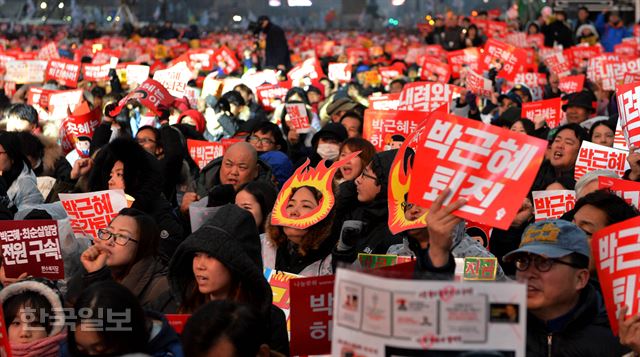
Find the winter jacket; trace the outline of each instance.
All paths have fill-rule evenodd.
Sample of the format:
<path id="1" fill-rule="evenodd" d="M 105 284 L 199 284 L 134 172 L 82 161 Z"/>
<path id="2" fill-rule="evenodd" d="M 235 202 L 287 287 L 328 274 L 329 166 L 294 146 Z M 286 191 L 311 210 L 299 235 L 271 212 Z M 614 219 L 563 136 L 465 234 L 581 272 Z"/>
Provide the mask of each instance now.
<path id="1" fill-rule="evenodd" d="M 36 177 L 32 170 L 24 163 L 22 170 L 18 176 L 7 189 L 7 195 L 9 200 L 8 204 L 8 208 L 14 212 L 15 212 L 27 209 L 36 205 L 44 203 L 44 199 L 37 187 L 37 182 Z"/>
<path id="2" fill-rule="evenodd" d="M 222 163 L 223 157 L 220 157 L 208 163 L 201 171 L 200 174 L 195 183 L 196 187 L 196 193 L 201 197 L 206 197 L 214 187 L 221 184 L 219 174 Z M 262 180 L 273 183 L 271 167 L 262 160 L 258 159 L 259 173 L 258 180 Z"/>
<path id="3" fill-rule="evenodd" d="M 166 312 L 182 303 L 182 294 L 194 284 L 193 259 L 196 252 L 202 252 L 218 260 L 230 271 L 231 275 L 239 279 L 247 301 L 260 312 L 269 317 L 271 334 L 270 347 L 282 353 L 288 354 L 288 340 L 286 328 L 286 321 L 283 313 L 274 312 L 272 305 L 273 294 L 270 287 L 263 274 L 263 267 L 259 234 L 253 218 L 250 213 L 232 204 L 223 206 L 195 232 L 188 236 L 178 248 L 170 261 L 168 276 L 174 301 L 166 301 L 165 305 L 160 307 Z"/>
<path id="4" fill-rule="evenodd" d="M 146 309 L 145 314 L 148 319 L 152 321 L 152 328 L 150 332 L 150 337 L 148 350 L 152 357 L 180 357 L 184 356 L 180 339 L 176 332 L 169 324 L 165 316 L 159 313 L 147 310 Z"/>
<path id="5" fill-rule="evenodd" d="M 561 318 L 567 321 L 554 331 L 549 327 L 557 323 L 548 324 L 538 319 L 529 312 L 527 319 L 526 356 L 532 356 L 594 357 L 621 356 L 624 352 L 622 347 L 611 331 L 606 314 L 599 308 L 598 298 L 595 288 L 588 283 L 581 293 L 579 303 L 565 316 Z"/>
<path id="6" fill-rule="evenodd" d="M 547 47 L 552 47 L 556 44 L 562 45 L 564 49 L 566 49 L 574 45 L 572 30 L 563 22 L 557 20 L 548 25 L 544 25 L 541 30 L 544 36 L 544 45 Z"/>
<path id="7" fill-rule="evenodd" d="M 477 257 L 495 257 L 478 242 L 465 233 L 465 223 L 461 221 L 455 228 L 453 234 L 453 243 L 451 253 L 454 258 Z M 423 270 L 422 264 L 425 260 L 419 256 L 426 254 L 427 250 L 421 248 L 418 242 L 405 234 L 401 234 L 402 240 L 402 244 L 397 244 L 390 247 L 386 253 L 395 255 L 417 257 L 416 266 L 416 270 Z M 499 265 L 496 272 L 496 280 L 506 280 L 506 277 L 500 265 Z"/>
<path id="8" fill-rule="evenodd" d="M 551 183 L 557 178 L 564 177 L 575 182 L 574 177 L 574 168 L 564 171 L 557 171 L 551 164 L 549 160 L 544 160 L 538 172 L 530 190 L 530 191 L 543 190 Z M 574 189 L 572 187 L 567 189 Z"/>
<path id="9" fill-rule="evenodd" d="M 290 177 L 294 171 L 292 162 L 286 154 L 280 151 L 274 150 L 266 152 L 260 154 L 259 158 L 270 166 L 277 183 L 278 188 L 282 188 L 282 186 Z"/>
<path id="10" fill-rule="evenodd" d="M 158 258 L 152 257 L 148 257 L 134 264 L 129 272 L 119 283 L 128 288 L 137 298 L 143 308 L 148 307 L 161 296 L 169 290 L 169 285 L 167 279 L 167 269 L 165 264 Z M 91 273 L 84 271 L 71 278 L 68 284 L 68 290 L 66 300 L 73 304 L 84 288 L 85 288 L 96 282 L 112 279 L 112 275 L 111 271 L 107 266 L 101 269 Z"/>
<path id="11" fill-rule="evenodd" d="M 283 65 L 288 70 L 291 66 L 291 62 L 288 44 L 283 29 L 276 25 L 269 22 L 268 26 L 263 30 L 266 34 L 265 63 L 265 68 L 276 68 L 280 65 Z"/>
<path id="12" fill-rule="evenodd" d="M 615 27 L 605 22 L 605 14 L 601 12 L 598 16 L 596 20 L 595 25 L 597 29 L 600 33 L 600 41 L 604 48 L 606 52 L 614 52 L 614 48 L 617 44 L 621 43 L 623 38 L 630 37 L 634 34 L 622 24 Z"/>
<path id="13" fill-rule="evenodd" d="M 48 176 L 65 181 L 69 179 L 72 168 L 68 161 L 66 159 L 61 147 L 53 140 L 44 136 L 38 136 L 38 138 L 44 146 L 44 154 L 39 165 L 33 168 L 34 173 L 37 177 Z"/>

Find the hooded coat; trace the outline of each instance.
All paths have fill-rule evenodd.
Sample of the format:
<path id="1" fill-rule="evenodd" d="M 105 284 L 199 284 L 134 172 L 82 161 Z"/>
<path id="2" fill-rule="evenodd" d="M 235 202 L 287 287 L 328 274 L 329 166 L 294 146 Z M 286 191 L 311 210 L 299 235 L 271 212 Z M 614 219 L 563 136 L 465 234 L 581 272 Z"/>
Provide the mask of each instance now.
<path id="1" fill-rule="evenodd" d="M 356 184 L 352 181 L 347 181 L 340 185 L 337 200 L 337 212 L 336 217 L 344 217 L 341 222 L 335 222 L 333 227 L 340 227 L 340 231 L 332 233 L 339 236 L 344 228 L 343 225 L 345 221 L 360 221 L 364 224 L 356 245 L 347 250 L 340 250 L 337 245 L 333 252 L 334 261 L 342 261 L 348 263 L 352 263 L 356 260 L 358 253 L 379 254 L 386 254 L 391 245 L 402 243 L 402 239 L 390 233 L 388 225 L 388 203 L 387 194 L 389 173 L 397 150 L 391 150 L 375 154 L 371 162 L 371 168 L 378 179 L 381 189 L 372 202 L 368 203 L 358 202 Z"/>
<path id="2" fill-rule="evenodd" d="M 614 52 L 615 45 L 621 43 L 623 38 L 630 37 L 634 34 L 626 27 L 622 24 L 617 26 L 613 26 L 608 23 L 605 23 L 605 14 L 601 12 L 598 16 L 596 20 L 595 25 L 600 34 L 600 41 L 604 48 L 606 52 Z"/>
<path id="3" fill-rule="evenodd" d="M 200 174 L 195 183 L 196 185 L 196 193 L 201 197 L 207 196 L 213 189 L 213 188 L 222 184 L 219 175 L 222 163 L 224 157 L 219 157 L 210 162 L 201 170 Z M 259 174 L 257 179 L 269 182 L 273 182 L 272 177 L 272 171 L 269 165 L 262 160 L 258 159 Z"/>
<path id="4" fill-rule="evenodd" d="M 232 204 L 220 207 L 216 214 L 208 220 L 196 231 L 186 238 L 176 251 L 169 264 L 169 281 L 175 305 L 183 304 L 182 293 L 194 286 L 193 259 L 197 252 L 205 253 L 209 256 L 217 259 L 228 269 L 233 277 L 239 280 L 247 299 L 254 308 L 269 317 L 271 334 L 270 347 L 282 353 L 288 354 L 288 340 L 284 313 L 272 305 L 273 294 L 270 287 L 263 274 L 260 237 L 254 220 L 250 213 Z M 171 301 L 164 306 L 164 312 L 174 308 Z"/>

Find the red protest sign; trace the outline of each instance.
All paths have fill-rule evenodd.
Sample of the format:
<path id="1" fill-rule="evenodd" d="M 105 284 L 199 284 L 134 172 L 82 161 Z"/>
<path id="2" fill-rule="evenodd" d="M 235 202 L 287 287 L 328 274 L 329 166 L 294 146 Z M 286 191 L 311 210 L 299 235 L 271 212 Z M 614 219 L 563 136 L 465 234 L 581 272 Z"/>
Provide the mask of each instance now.
<path id="1" fill-rule="evenodd" d="M 376 110 L 396 110 L 399 104 L 400 93 L 391 93 L 387 94 L 372 95 L 368 97 L 369 105 L 369 109 Z"/>
<path id="2" fill-rule="evenodd" d="M 36 58 L 42 60 L 58 59 L 60 58 L 58 50 L 55 42 L 51 41 L 53 42 L 50 42 L 46 45 L 41 47 L 38 53 Z"/>
<path id="3" fill-rule="evenodd" d="M 177 334 L 181 334 L 183 331 L 186 324 L 188 320 L 191 316 L 191 314 L 165 314 L 165 316 L 169 324 L 174 330 Z"/>
<path id="4" fill-rule="evenodd" d="M 570 75 L 572 66 L 570 61 L 566 59 L 562 51 L 555 51 L 545 56 L 543 62 L 551 72 L 559 76 L 565 76 Z"/>
<path id="5" fill-rule="evenodd" d="M 583 67 L 588 63 L 590 59 L 598 56 L 602 54 L 603 50 L 602 46 L 598 45 L 589 46 L 583 45 L 577 45 L 565 50 L 564 54 L 570 55 L 570 59 L 574 66 Z"/>
<path id="6" fill-rule="evenodd" d="M 574 93 L 582 91 L 585 79 L 585 74 L 579 74 L 581 75 L 569 76 L 561 77 L 559 80 L 559 88 L 562 92 L 567 94 Z"/>
<path id="7" fill-rule="evenodd" d="M 324 74 L 320 65 L 319 61 L 315 58 L 310 58 L 297 65 L 288 72 L 287 75 L 288 79 L 293 82 L 297 82 L 306 77 L 312 80 L 321 78 Z"/>
<path id="8" fill-rule="evenodd" d="M 84 64 L 82 67 L 84 80 L 95 82 L 100 81 L 109 80 L 109 70 L 112 68 L 110 63 L 105 64 L 98 65 L 88 64 Z"/>
<path id="9" fill-rule="evenodd" d="M 507 80 L 513 81 L 517 73 L 522 71 L 523 67 L 526 62 L 526 53 L 521 49 L 516 47 L 494 39 L 489 39 L 485 45 L 483 55 L 481 59 L 481 66 L 480 70 L 483 71 L 493 67 L 499 69 L 498 76 L 506 79 Z"/>
<path id="10" fill-rule="evenodd" d="M 598 179 L 599 185 L 599 189 L 607 189 L 611 191 L 631 205 L 637 208 L 640 207 L 640 183 L 633 181 L 626 180 L 602 176 L 599 176 Z"/>
<path id="11" fill-rule="evenodd" d="M 402 90 L 399 100 L 398 110 L 430 112 L 443 106 L 446 106 L 448 112 L 451 100 L 452 92 L 450 86 L 444 83 L 426 82 L 413 82 L 405 85 Z"/>
<path id="12" fill-rule="evenodd" d="M 288 88 L 279 84 L 266 84 L 259 86 L 256 90 L 258 100 L 266 111 L 271 111 L 275 110 L 276 105 L 275 101 L 284 101 Z"/>
<path id="13" fill-rule="evenodd" d="M 304 103 L 287 103 L 285 107 L 287 115 L 286 116 L 286 122 L 290 129 L 296 130 L 299 133 L 307 133 L 310 129 L 310 124 L 306 108 Z"/>
<path id="14" fill-rule="evenodd" d="M 241 67 L 240 63 L 233 52 L 225 46 L 223 46 L 214 52 L 213 57 L 214 61 L 218 68 L 221 68 L 225 74 L 229 74 L 237 70 Z"/>
<path id="15" fill-rule="evenodd" d="M 638 52 L 637 47 L 635 44 L 631 43 L 624 43 L 624 42 L 618 44 L 614 46 L 614 53 L 619 56 L 636 57 L 638 56 Z"/>
<path id="16" fill-rule="evenodd" d="M 466 88 L 471 92 L 481 97 L 490 98 L 493 92 L 493 88 L 492 83 L 489 79 L 482 76 L 474 71 L 469 70 L 466 74 Z"/>
<path id="17" fill-rule="evenodd" d="M 161 113 L 161 109 L 167 109 L 172 105 L 174 98 L 162 84 L 152 79 L 147 79 L 138 87 L 132 91 L 119 102 L 117 107 L 108 114 L 115 117 L 130 100 L 136 100 L 160 117 Z"/>
<path id="18" fill-rule="evenodd" d="M 623 176 L 625 171 L 625 166 L 627 155 L 626 151 L 601 145 L 595 144 L 585 140 L 582 143 L 575 166 L 574 175 L 575 180 L 579 179 L 586 173 L 598 169 L 606 169 L 615 171 L 619 176 Z"/>
<path id="19" fill-rule="evenodd" d="M 363 48 L 352 48 L 352 47 L 346 49 L 347 60 L 348 64 L 352 65 L 355 64 L 368 61 L 369 57 L 369 53 L 367 49 Z"/>
<path id="20" fill-rule="evenodd" d="M 453 213 L 462 218 L 502 229 L 507 229 L 521 206 L 542 162 L 547 146 L 547 141 L 523 135 L 473 120 L 443 113 L 435 112 L 426 124 L 424 138 L 418 147 L 413 170 L 424 173 L 424 179 L 412 180 L 408 200 L 428 209 L 444 188 L 451 188 L 451 193 L 444 203 L 446 205 L 460 198 L 467 198 L 467 204 Z"/>
<path id="21" fill-rule="evenodd" d="M 164 70 L 159 70 L 154 73 L 153 79 L 158 82 L 173 96 L 177 98 L 182 98 L 185 94 L 188 82 L 191 78 L 192 74 L 185 62 L 180 62 L 177 64 Z"/>
<path id="22" fill-rule="evenodd" d="M 548 191 L 533 191 L 532 193 L 535 218 L 536 221 L 560 218 L 565 213 L 573 209 L 576 199 L 575 191 L 571 190 L 550 190 Z"/>
<path id="23" fill-rule="evenodd" d="M 554 128 L 558 127 L 562 118 L 562 99 L 558 97 L 546 100 L 524 103 L 522 104 L 521 117 L 526 118 L 534 122 L 535 122 L 538 117 L 542 117 L 550 128 Z"/>
<path id="24" fill-rule="evenodd" d="M 77 85 L 80 74 L 81 63 L 62 59 L 56 59 L 52 60 L 49 60 L 45 71 L 45 81 L 51 80 L 55 80 L 62 85 L 75 88 Z"/>
<path id="25" fill-rule="evenodd" d="M 533 35 L 529 35 L 526 37 L 526 41 L 530 47 L 540 48 L 544 47 L 544 35 L 542 34 L 535 34 Z"/>
<path id="26" fill-rule="evenodd" d="M 224 155 L 225 148 L 223 144 L 219 142 L 212 142 L 199 140 L 187 139 L 187 145 L 189 153 L 192 158 L 196 163 L 201 170 L 211 161 L 215 159 Z"/>
<path id="27" fill-rule="evenodd" d="M 455 79 L 460 77 L 460 73 L 463 67 L 467 67 L 477 72 L 479 67 L 478 64 L 480 55 L 480 51 L 475 47 L 460 50 L 448 52 L 447 55 L 448 63 L 450 64 L 452 77 Z"/>
<path id="28" fill-rule="evenodd" d="M 617 335 L 619 326 L 616 321 L 621 309 L 625 304 L 628 308 L 625 318 L 637 315 L 640 311 L 638 300 L 640 284 L 638 280 L 638 268 L 640 268 L 640 249 L 638 245 L 640 238 L 640 216 L 609 226 L 593 234 L 591 241 L 591 250 L 596 264 L 597 272 L 612 330 Z"/>
<path id="29" fill-rule="evenodd" d="M 331 326 L 333 318 L 333 295 L 335 275 L 328 275 L 315 277 L 294 279 L 290 281 L 290 305 L 291 311 L 290 318 L 291 334 L 290 345 L 291 355 L 318 355 L 331 353 Z"/>
<path id="30" fill-rule="evenodd" d="M 431 81 L 444 83 L 448 83 L 451 76 L 451 70 L 449 65 L 435 58 L 431 57 L 424 57 L 420 63 L 421 69 L 421 80 Z"/>
<path id="31" fill-rule="evenodd" d="M 58 226 L 56 220 L 29 220 L 23 221 L 5 221 L 0 229 L 0 247 L 3 253 L 2 264 L 5 274 L 9 278 L 16 278 L 26 272 L 28 276 L 41 277 L 53 280 L 64 279 L 64 267 L 61 253 Z"/>
<path id="32" fill-rule="evenodd" d="M 351 79 L 351 74 L 350 67 L 348 63 L 330 63 L 328 67 L 329 77 L 330 81 L 336 81 L 342 83 L 348 83 Z"/>
<path id="33" fill-rule="evenodd" d="M 524 84 L 529 87 L 543 86 L 547 84 L 547 79 L 545 74 L 536 72 L 522 72 L 515 75 L 514 83 L 519 84 Z"/>
<path id="34" fill-rule="evenodd" d="M 85 136 L 92 137 L 95 129 L 100 123 L 101 119 L 101 107 L 97 107 L 90 111 L 81 115 L 71 115 L 64 119 L 61 126 L 60 131 L 61 145 L 64 151 L 67 153 L 72 150 L 75 146 L 76 141 L 79 136 Z"/>
<path id="35" fill-rule="evenodd" d="M 397 135 L 401 135 L 406 139 L 411 133 L 415 132 L 418 126 L 427 116 L 423 113 L 413 111 L 391 110 L 393 111 L 381 110 L 375 110 L 367 109 L 365 112 L 363 128 L 363 138 L 369 141 L 373 144 L 377 151 L 382 151 L 390 148 L 393 144 L 392 136 Z M 399 148 L 401 142 L 397 144 Z"/>
<path id="36" fill-rule="evenodd" d="M 633 83 L 629 84 L 625 84 L 617 87 L 616 92 L 620 123 L 628 146 L 632 146 L 639 147 L 640 137 L 640 83 Z"/>
<path id="37" fill-rule="evenodd" d="M 60 200 L 69 217 L 71 226 L 76 237 L 83 236 L 92 239 L 97 238 L 97 229 L 106 228 L 111 220 L 117 216 L 119 211 L 127 206 L 127 202 L 123 190 L 108 190 L 95 192 L 72 194 L 59 194 Z"/>
<path id="38" fill-rule="evenodd" d="M 389 84 L 392 80 L 402 76 L 403 75 L 402 71 L 397 68 L 393 67 L 379 67 L 378 70 L 381 76 L 382 80 L 382 84 L 385 86 Z"/>

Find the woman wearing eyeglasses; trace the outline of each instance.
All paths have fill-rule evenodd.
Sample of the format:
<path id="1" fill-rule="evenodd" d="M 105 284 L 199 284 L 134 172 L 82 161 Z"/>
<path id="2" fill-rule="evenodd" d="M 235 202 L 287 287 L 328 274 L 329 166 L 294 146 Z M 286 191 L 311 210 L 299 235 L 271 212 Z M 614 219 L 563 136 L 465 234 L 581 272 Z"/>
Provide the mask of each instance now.
<path id="1" fill-rule="evenodd" d="M 81 256 L 80 260 L 86 272 L 81 276 L 73 277 L 69 283 L 68 301 L 74 301 L 76 296 L 85 288 L 95 282 L 112 279 L 126 287 L 136 296 L 143 307 L 147 306 L 169 290 L 166 266 L 157 258 L 157 254 L 160 238 L 159 229 L 151 217 L 136 209 L 125 208 L 110 223 L 107 228 L 99 230 L 93 246 L 89 247 Z"/>

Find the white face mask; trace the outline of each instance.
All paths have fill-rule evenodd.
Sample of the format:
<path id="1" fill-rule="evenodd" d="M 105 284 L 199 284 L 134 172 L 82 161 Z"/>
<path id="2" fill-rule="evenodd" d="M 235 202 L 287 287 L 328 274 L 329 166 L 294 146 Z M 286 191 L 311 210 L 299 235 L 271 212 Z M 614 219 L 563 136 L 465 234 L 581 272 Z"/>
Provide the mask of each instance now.
<path id="1" fill-rule="evenodd" d="M 338 144 L 328 143 L 319 143 L 316 152 L 319 154 L 322 159 L 331 160 L 335 160 L 338 158 L 339 154 L 339 150 L 340 148 Z"/>

